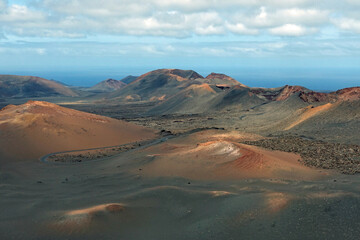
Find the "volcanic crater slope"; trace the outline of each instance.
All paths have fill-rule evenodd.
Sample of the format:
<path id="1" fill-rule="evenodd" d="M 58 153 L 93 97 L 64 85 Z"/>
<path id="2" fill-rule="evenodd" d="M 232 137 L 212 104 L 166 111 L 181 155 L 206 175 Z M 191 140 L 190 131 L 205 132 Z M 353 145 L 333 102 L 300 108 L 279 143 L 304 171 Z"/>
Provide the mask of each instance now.
<path id="1" fill-rule="evenodd" d="M 126 122 L 110 118 L 69 109 L 51 103 L 38 101 L 30 101 L 20 106 L 10 105 L 4 108 L 0 112 L 0 130 L 2 137 L 0 139 L 0 157 L 1 161 L 19 160 L 32 160 L 40 157 L 46 154 L 61 151 L 75 150 L 99 147 L 104 147 L 118 145 L 152 138 L 156 137 L 154 131 Z"/>

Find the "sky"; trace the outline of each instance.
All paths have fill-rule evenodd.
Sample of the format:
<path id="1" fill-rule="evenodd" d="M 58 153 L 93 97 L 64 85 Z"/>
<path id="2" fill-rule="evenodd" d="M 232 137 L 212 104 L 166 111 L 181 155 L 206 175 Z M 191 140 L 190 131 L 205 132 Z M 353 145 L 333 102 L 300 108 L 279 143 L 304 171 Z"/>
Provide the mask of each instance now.
<path id="1" fill-rule="evenodd" d="M 225 73 L 250 86 L 262 86 L 266 87 L 293 84 L 304 85 L 314 89 L 333 90 L 341 87 L 360 86 L 360 0 L 168 0 L 0 0 L 0 74 L 13 74 L 34 75 L 59 80 L 69 84 L 80 85 L 91 85 L 106 78 L 121 78 L 127 75 L 139 75 L 151 70 L 162 68 L 192 69 L 204 75 L 214 72 Z"/>

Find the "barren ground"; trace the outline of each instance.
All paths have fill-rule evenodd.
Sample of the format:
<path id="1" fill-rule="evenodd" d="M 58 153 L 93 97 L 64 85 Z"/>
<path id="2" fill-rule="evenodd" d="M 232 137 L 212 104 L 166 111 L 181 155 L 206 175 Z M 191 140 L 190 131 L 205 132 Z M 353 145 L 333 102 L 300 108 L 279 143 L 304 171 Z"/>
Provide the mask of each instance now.
<path id="1" fill-rule="evenodd" d="M 333 132 L 317 132 L 305 125 L 303 132 L 298 125 L 286 131 L 280 131 L 281 127 L 289 126 L 297 119 L 295 115 L 290 117 L 286 109 L 278 113 L 278 118 L 269 121 L 268 107 L 262 106 L 252 109 L 215 113 L 191 115 L 171 115 L 151 117 L 140 114 L 149 106 L 138 104 L 106 106 L 93 106 L 85 104 L 71 104 L 65 99 L 61 99 L 68 107 L 121 119 L 164 132 L 157 143 L 147 145 L 76 152 L 75 158 L 81 155 L 81 161 L 74 161 L 74 155 L 65 153 L 55 156 L 55 162 L 42 162 L 37 159 L 29 161 L 9 161 L 2 159 L 0 169 L 0 239 L 247 239 L 357 239 L 360 234 L 360 179 L 358 174 L 351 175 L 342 173 L 356 173 L 359 159 L 359 138 L 356 134 L 341 133 L 341 125 L 333 126 Z M 282 126 L 277 123 L 279 119 L 285 119 Z M 320 158 L 321 166 L 316 164 Z M 351 125 L 356 129 L 358 124 Z M 352 172 L 345 171 L 350 167 Z M 172 135 L 164 131 L 172 131 Z M 324 119 L 323 125 L 328 124 Z M 172 137 L 162 138 L 167 135 Z"/>

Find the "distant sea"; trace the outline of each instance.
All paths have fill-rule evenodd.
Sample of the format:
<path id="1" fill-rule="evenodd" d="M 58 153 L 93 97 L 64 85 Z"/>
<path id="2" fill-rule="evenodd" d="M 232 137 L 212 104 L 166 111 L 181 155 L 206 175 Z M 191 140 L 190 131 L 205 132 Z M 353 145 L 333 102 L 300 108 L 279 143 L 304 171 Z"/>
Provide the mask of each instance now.
<path id="1" fill-rule="evenodd" d="M 213 72 L 223 73 L 232 77 L 242 83 L 251 87 L 278 87 L 286 85 L 300 85 L 313 90 L 322 91 L 332 91 L 348 87 L 360 86 L 360 69 L 299 69 L 285 69 L 267 68 L 263 69 L 257 68 L 246 68 L 242 69 L 226 68 L 203 68 L 199 69 L 196 68 L 192 69 L 205 76 Z M 14 71 L 1 74 L 31 75 L 59 81 L 72 86 L 81 86 L 85 87 L 94 85 L 99 82 L 106 79 L 111 78 L 119 80 L 129 75 L 133 75 L 138 76 L 154 69 L 133 68 L 121 69 L 95 69 L 55 70 L 48 70 Z"/>

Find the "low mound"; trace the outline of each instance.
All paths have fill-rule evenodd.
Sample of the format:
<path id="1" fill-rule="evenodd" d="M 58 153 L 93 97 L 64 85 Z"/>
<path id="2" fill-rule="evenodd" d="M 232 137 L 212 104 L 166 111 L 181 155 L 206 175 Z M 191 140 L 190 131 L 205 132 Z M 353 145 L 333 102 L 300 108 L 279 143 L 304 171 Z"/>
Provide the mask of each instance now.
<path id="1" fill-rule="evenodd" d="M 288 206 L 291 199 L 292 201 L 292 196 L 289 195 L 284 193 L 278 192 L 270 192 L 266 194 L 265 195 L 265 200 L 267 207 L 268 212 L 271 213 L 276 213 L 282 210 L 287 207 L 287 204 Z"/>
<path id="2" fill-rule="evenodd" d="M 61 96 L 77 96 L 78 94 L 73 91 L 69 88 L 57 82 L 37 77 L 31 76 L 2 75 L 0 75 L 0 97 L 43 97 L 60 95 Z"/>
<path id="3" fill-rule="evenodd" d="M 88 217 L 92 217 L 100 213 L 105 213 L 103 214 L 110 213 L 115 213 L 123 211 L 124 209 L 123 205 L 116 203 L 112 203 L 108 204 L 104 204 L 91 207 L 83 209 L 74 210 L 66 212 L 64 216 L 69 217 L 84 216 Z"/>
<path id="4" fill-rule="evenodd" d="M 10 106 L 0 111 L 0 158 L 2 162 L 6 162 L 10 160 L 26 160 L 39 158 L 43 155 L 54 152 L 74 150 L 117 145 L 148 139 L 155 137 L 154 131 L 129 123 L 109 118 L 65 108 L 51 103 L 36 101 L 30 101 L 25 104 L 17 106 Z"/>
<path id="5" fill-rule="evenodd" d="M 141 167 L 144 174 L 151 176 L 175 176 L 184 177 L 192 179 L 234 179 L 257 178 L 273 178 L 301 180 L 308 180 L 318 178 L 322 176 L 317 170 L 304 166 L 299 162 L 300 156 L 295 154 L 277 151 L 272 151 L 231 141 L 230 139 L 235 137 L 233 133 L 225 140 L 224 134 L 220 135 L 216 134 L 212 136 L 205 134 L 203 138 L 197 133 L 180 140 L 178 139 L 159 146 L 148 149 L 148 156 L 153 160 Z M 218 140 L 215 136 L 221 136 Z M 255 137 L 251 136 L 252 140 Z"/>
<path id="6" fill-rule="evenodd" d="M 53 222 L 49 224 L 49 228 L 54 228 L 54 230 L 69 233 L 83 232 L 97 222 L 101 222 L 105 219 L 109 217 L 116 216 L 116 214 L 120 214 L 125 209 L 123 205 L 118 203 L 110 203 L 108 204 L 103 204 L 83 209 L 72 210 L 64 213 L 60 216 Z"/>

